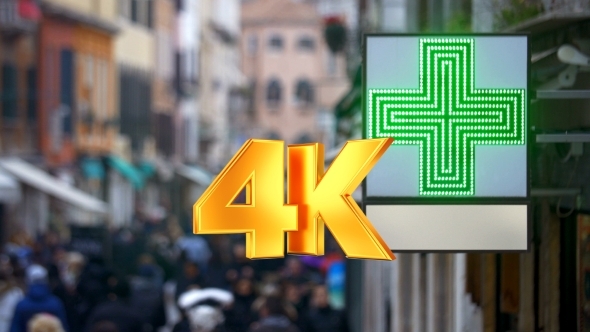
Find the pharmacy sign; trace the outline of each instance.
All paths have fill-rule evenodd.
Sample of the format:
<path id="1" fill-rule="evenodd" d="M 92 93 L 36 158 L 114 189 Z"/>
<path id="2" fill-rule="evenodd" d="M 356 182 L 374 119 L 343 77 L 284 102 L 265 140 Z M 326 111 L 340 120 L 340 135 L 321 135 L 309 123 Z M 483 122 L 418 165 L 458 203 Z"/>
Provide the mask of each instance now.
<path id="1" fill-rule="evenodd" d="M 364 194 L 367 214 L 392 248 L 401 251 L 481 251 L 526 250 L 528 246 L 528 178 L 527 173 L 528 37 L 524 35 L 423 36 L 394 35 L 369 35 L 365 37 L 364 88 L 364 138 L 393 137 L 394 144 L 369 175 L 365 183 Z M 426 229 L 439 234 L 425 241 L 421 235 Z M 390 229 L 389 239 L 385 229 Z"/>

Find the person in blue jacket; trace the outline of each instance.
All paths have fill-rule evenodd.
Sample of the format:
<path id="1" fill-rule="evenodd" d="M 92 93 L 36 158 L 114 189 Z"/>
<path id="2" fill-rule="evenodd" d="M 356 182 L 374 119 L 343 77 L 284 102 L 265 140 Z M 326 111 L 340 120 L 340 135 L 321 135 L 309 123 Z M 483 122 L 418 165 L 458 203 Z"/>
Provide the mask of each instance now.
<path id="1" fill-rule="evenodd" d="M 35 264 L 28 267 L 26 271 L 26 277 L 28 288 L 27 294 L 16 306 L 11 325 L 10 332 L 27 332 L 27 324 L 32 317 L 40 313 L 47 313 L 57 317 L 60 321 L 65 331 L 69 332 L 64 305 L 58 297 L 52 295 L 48 284 L 47 271 L 44 267 Z"/>

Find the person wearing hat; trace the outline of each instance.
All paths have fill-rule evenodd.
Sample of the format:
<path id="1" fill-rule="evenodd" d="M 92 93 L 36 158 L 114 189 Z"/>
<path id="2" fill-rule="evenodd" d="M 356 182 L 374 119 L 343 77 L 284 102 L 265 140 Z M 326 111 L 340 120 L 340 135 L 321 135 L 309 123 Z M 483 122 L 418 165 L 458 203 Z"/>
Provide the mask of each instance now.
<path id="1" fill-rule="evenodd" d="M 186 292 L 181 295 L 178 300 L 178 305 L 183 313 L 183 319 L 174 327 L 173 332 L 221 332 L 225 330 L 223 325 L 225 318 L 223 310 L 233 303 L 234 299 L 233 294 L 223 289 L 209 288 L 203 289 L 193 289 Z"/>
<path id="2" fill-rule="evenodd" d="M 47 273 L 46 269 L 39 265 L 33 264 L 26 269 L 26 279 L 28 290 L 26 296 L 16 306 L 10 328 L 10 332 L 27 332 L 27 325 L 34 316 L 41 313 L 46 313 L 54 316 L 59 319 L 65 332 L 69 331 L 67 323 L 65 310 L 63 304 L 60 299 L 52 295 L 48 284 Z"/>
<path id="3" fill-rule="evenodd" d="M 24 297 L 24 294 L 12 279 L 6 268 L 0 267 L 0 332 L 8 332 L 10 327 L 14 310 L 19 301 Z M 2 260 L 1 256 L 0 260 Z"/>

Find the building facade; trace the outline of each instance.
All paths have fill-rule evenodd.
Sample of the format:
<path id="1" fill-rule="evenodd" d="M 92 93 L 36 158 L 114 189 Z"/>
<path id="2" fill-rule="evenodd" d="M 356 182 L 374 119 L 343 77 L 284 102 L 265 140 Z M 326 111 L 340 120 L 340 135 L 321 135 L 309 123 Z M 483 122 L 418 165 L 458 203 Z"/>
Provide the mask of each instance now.
<path id="1" fill-rule="evenodd" d="M 242 68 L 252 87 L 252 118 L 259 135 L 265 138 L 280 139 L 290 143 L 300 143 L 320 141 L 331 145 L 328 126 L 322 126 L 322 119 L 330 118 L 333 107 L 348 88 L 345 57 L 333 55 L 324 42 L 323 31 L 323 21 L 314 4 L 287 0 L 271 1 L 263 0 L 244 1 L 242 9 Z"/>
<path id="2" fill-rule="evenodd" d="M 36 133 L 39 126 L 37 107 L 37 50 L 36 39 L 40 12 L 37 6 L 35 11 L 28 13 L 21 7 L 25 2 L 9 1 L 1 1 L 0 6 L 3 14 L 0 18 L 0 46 L 2 50 L 0 57 L 0 74 L 2 78 L 0 83 L 1 99 L 0 108 L 1 112 L 0 123 L 1 128 L 0 141 L 0 150 L 2 154 L 21 154 L 29 155 L 34 154 L 37 150 L 39 143 Z"/>
<path id="3" fill-rule="evenodd" d="M 202 163 L 212 171 L 217 172 L 221 170 L 233 155 L 232 149 L 235 145 L 235 141 L 243 139 L 238 133 L 234 132 L 230 123 L 231 116 L 230 112 L 231 104 L 230 100 L 238 91 L 248 86 L 240 68 L 240 0 L 201 0 L 200 5 L 200 26 L 199 85 L 198 89 L 200 116 L 199 124 L 200 158 Z"/>

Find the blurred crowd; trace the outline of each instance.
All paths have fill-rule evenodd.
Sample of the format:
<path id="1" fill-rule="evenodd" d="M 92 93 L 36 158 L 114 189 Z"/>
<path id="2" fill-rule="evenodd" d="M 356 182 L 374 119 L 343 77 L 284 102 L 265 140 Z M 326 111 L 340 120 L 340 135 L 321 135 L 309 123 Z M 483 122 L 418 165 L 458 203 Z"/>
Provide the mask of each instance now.
<path id="1" fill-rule="evenodd" d="M 4 247 L 0 259 L 0 332 L 206 332 L 213 331 L 236 332 L 316 332 L 348 332 L 344 306 L 344 255 L 332 237 L 326 238 L 326 255 L 319 257 L 287 256 L 283 259 L 251 260 L 245 257 L 244 235 L 197 236 L 173 223 L 158 227 L 120 230 L 109 235 L 110 255 L 89 255 L 74 251 L 54 232 L 49 232 L 36 239 L 31 239 L 23 232 L 12 237 Z"/>

